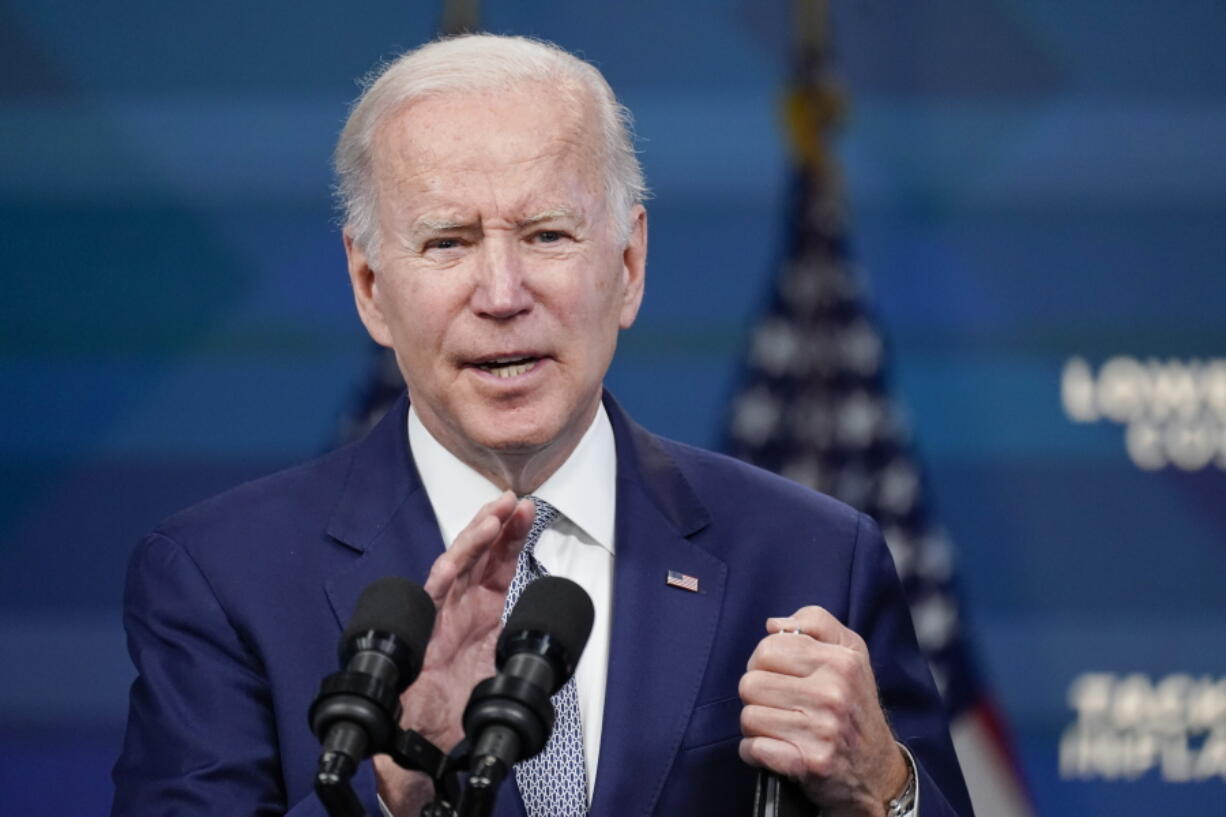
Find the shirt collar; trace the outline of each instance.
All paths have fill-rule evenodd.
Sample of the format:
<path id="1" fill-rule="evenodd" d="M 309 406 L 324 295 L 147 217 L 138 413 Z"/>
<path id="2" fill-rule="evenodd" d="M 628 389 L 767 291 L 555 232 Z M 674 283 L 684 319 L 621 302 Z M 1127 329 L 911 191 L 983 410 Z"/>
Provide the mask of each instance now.
<path id="1" fill-rule="evenodd" d="M 611 424 L 603 404 L 599 404 L 593 421 L 570 456 L 533 494 L 557 507 L 563 517 L 554 526 L 573 525 L 575 533 L 583 540 L 600 546 L 612 553 L 614 549 L 616 470 L 616 448 Z M 496 486 L 449 451 L 430 434 L 410 403 L 408 415 L 408 438 L 412 455 L 436 516 L 447 548 L 483 505 L 495 499 L 501 492 Z"/>

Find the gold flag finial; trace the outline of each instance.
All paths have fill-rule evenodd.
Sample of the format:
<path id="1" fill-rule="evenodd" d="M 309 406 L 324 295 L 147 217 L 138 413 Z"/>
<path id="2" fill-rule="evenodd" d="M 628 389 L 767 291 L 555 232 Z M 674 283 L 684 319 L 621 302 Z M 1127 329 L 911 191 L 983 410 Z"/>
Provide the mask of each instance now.
<path id="1" fill-rule="evenodd" d="M 829 76 L 829 36 L 828 3 L 824 0 L 794 0 L 795 36 L 792 77 L 782 113 L 792 158 L 817 181 L 828 180 L 833 168 L 829 151 L 828 141 L 835 128 L 841 123 L 846 112 L 846 101 L 839 87 Z"/>

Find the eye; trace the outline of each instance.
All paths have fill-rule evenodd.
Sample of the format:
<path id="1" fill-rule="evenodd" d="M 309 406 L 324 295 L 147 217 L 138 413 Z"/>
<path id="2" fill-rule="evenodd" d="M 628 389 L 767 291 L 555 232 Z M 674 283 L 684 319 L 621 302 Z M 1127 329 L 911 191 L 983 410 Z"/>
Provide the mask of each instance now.
<path id="1" fill-rule="evenodd" d="M 563 232 L 555 230 L 543 230 L 536 233 L 534 237 L 540 243 L 550 244 L 562 241 L 567 236 Z"/>
<path id="2" fill-rule="evenodd" d="M 436 249 L 439 250 L 447 250 L 459 248 L 462 244 L 460 239 L 453 237 L 444 237 L 429 240 L 425 244 L 423 249 L 427 251 Z"/>

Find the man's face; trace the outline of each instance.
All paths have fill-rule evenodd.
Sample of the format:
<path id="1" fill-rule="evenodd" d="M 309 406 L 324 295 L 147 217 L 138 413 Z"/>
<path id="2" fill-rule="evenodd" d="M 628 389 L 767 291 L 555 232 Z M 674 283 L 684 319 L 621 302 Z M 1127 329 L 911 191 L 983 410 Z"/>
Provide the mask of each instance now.
<path id="1" fill-rule="evenodd" d="M 620 329 L 632 325 L 642 297 L 646 242 L 645 212 L 636 206 L 629 241 L 620 240 L 624 215 L 610 212 L 595 161 L 587 111 L 568 109 L 549 86 L 529 86 L 515 93 L 462 93 L 418 100 L 383 123 L 375 138 L 374 164 L 382 245 L 377 269 L 371 269 L 363 252 L 346 238 L 350 270 L 361 317 L 375 341 L 393 348 L 422 423 L 449 449 L 477 468 L 492 456 L 569 453 L 592 419 Z"/>

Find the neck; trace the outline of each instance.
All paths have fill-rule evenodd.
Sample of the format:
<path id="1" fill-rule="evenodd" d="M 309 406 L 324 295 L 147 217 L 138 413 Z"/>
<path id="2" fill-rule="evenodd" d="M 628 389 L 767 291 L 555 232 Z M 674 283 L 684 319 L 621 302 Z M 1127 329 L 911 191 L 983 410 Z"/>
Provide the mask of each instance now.
<path id="1" fill-rule="evenodd" d="M 533 493 L 558 470 L 574 450 L 577 441 L 562 451 L 549 449 L 531 454 L 493 454 L 482 462 L 464 461 L 501 490 L 509 490 L 521 497 Z"/>

